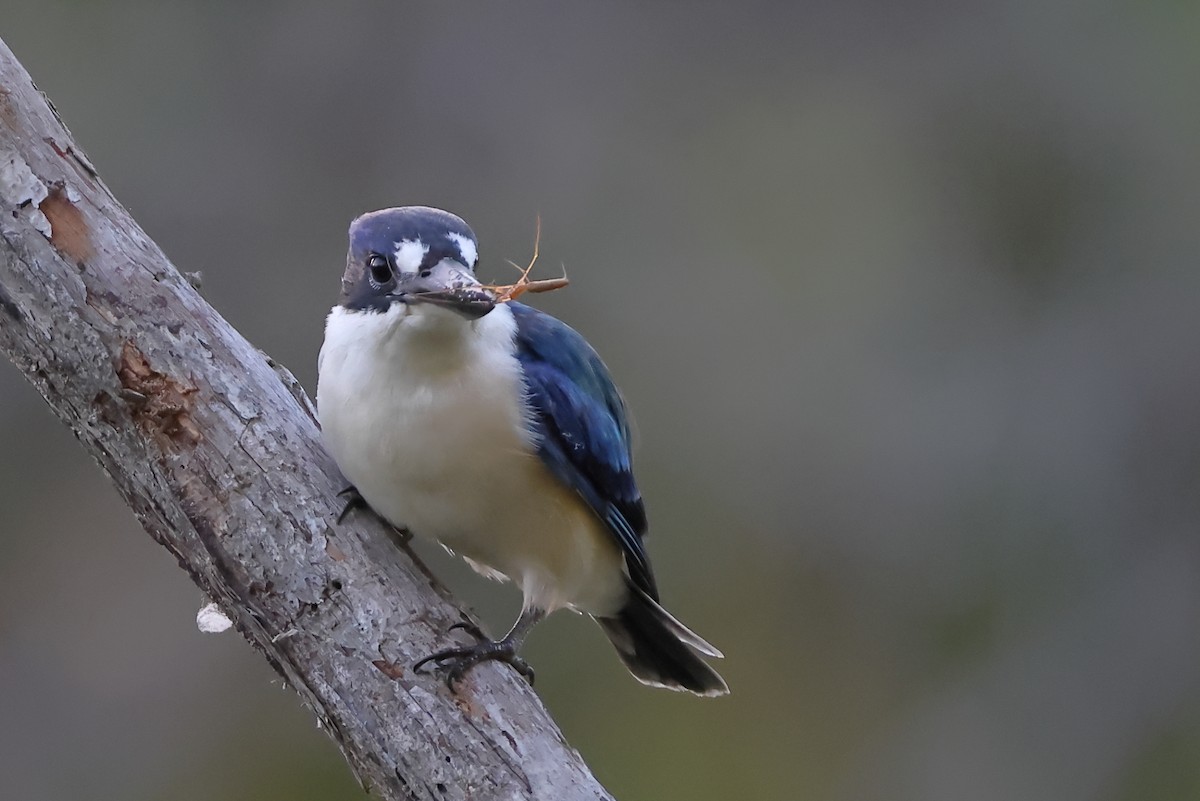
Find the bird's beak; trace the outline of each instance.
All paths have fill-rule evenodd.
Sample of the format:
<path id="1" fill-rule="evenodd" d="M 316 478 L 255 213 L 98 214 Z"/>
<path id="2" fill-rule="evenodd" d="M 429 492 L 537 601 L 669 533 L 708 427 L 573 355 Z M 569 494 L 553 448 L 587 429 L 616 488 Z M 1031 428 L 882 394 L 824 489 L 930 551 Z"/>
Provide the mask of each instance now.
<path id="1" fill-rule="evenodd" d="M 401 279 L 390 295 L 394 298 L 406 303 L 424 303 L 448 309 L 469 320 L 481 318 L 492 310 L 496 304 L 495 296 L 483 288 L 475 277 L 467 270 L 452 260 L 446 258 L 433 268 L 427 276 L 416 275 Z"/>

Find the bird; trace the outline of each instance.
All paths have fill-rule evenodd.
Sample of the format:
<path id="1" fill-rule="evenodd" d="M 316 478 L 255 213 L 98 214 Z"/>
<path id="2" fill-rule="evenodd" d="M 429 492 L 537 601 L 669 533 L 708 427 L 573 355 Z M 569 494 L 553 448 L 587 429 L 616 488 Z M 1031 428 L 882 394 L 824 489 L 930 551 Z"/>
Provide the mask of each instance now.
<path id="1" fill-rule="evenodd" d="M 644 542 L 648 519 L 632 470 L 631 433 L 627 408 L 606 366 L 584 337 L 555 317 L 515 301 L 504 302 L 474 276 L 480 255 L 477 236 L 458 215 L 422 205 L 375 210 L 353 219 L 339 300 L 327 317 L 318 363 L 317 413 L 325 445 L 350 484 L 347 508 L 362 501 L 393 526 L 438 542 L 487 577 L 513 582 L 523 593 L 522 611 L 506 637 L 492 641 L 471 624 L 460 624 L 477 642 L 438 651 L 413 666 L 444 669 L 452 690 L 475 665 L 492 660 L 508 663 L 532 681 L 533 671 L 518 653 L 529 631 L 550 613 L 566 607 L 594 618 L 634 677 L 645 684 L 707 696 L 726 695 L 729 686 L 705 660 L 724 655 L 663 608 Z"/>

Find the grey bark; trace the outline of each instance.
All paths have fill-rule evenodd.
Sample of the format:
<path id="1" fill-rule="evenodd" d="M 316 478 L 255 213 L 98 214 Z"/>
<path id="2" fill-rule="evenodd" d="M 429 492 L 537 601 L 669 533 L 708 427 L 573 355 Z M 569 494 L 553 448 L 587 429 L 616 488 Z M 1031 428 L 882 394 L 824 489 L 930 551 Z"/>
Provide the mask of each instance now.
<path id="1" fill-rule="evenodd" d="M 340 748 L 364 787 L 384 799 L 610 799 L 569 745 L 527 684 L 504 666 L 481 665 L 453 695 L 436 675 L 414 675 L 409 667 L 420 657 L 447 644 L 449 626 L 465 617 L 423 567 L 368 515 L 352 515 L 344 525 L 335 525 L 340 474 L 320 444 L 311 405 L 294 378 L 244 339 L 208 305 L 119 204 L 6 45 L 0 41 L 0 348 L 36 387 L 112 480 L 150 535 L 176 556 L 180 565 L 309 705 Z"/>

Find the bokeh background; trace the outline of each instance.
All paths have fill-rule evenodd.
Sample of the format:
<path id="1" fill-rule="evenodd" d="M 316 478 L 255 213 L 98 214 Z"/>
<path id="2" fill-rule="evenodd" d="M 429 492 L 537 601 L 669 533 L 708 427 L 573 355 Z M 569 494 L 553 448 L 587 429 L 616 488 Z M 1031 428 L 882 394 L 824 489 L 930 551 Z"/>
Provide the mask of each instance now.
<path id="1" fill-rule="evenodd" d="M 564 613 L 535 633 L 528 648 L 545 702 L 603 782 L 621 799 L 1135 800 L 1200 798 L 1200 5 L 1177 2 L 504 3 L 40 3 L 4 3 L 0 34 L 55 103 L 109 185 L 182 270 L 203 270 L 205 295 L 248 337 L 313 387 L 323 316 L 337 293 L 347 222 L 363 210 L 418 202 L 461 213 L 483 240 L 483 276 L 504 281 L 528 257 L 540 213 L 545 277 L 566 264 L 573 286 L 535 302 L 583 331 L 603 354 L 633 406 L 640 434 L 637 468 L 652 520 L 651 549 L 669 607 L 723 649 L 732 697 L 709 702 L 646 689 L 630 680 L 590 622 Z M 196 632 L 197 590 L 138 526 L 97 469 L 7 362 L 0 367 L 0 794 L 12 799 L 359 799 L 360 790 L 313 718 L 239 637 Z M 500 631 L 517 611 L 516 593 L 480 581 L 431 548 L 432 566 Z"/>

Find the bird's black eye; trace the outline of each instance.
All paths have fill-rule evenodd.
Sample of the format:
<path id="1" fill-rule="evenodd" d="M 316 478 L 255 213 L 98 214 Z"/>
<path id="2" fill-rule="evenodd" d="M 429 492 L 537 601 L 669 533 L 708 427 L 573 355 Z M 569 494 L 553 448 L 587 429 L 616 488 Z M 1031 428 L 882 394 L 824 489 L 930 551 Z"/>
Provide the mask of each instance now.
<path id="1" fill-rule="evenodd" d="M 391 281 L 392 273 L 387 258 L 379 254 L 372 254 L 368 259 L 367 264 L 372 282 L 378 286 L 384 285 Z"/>

